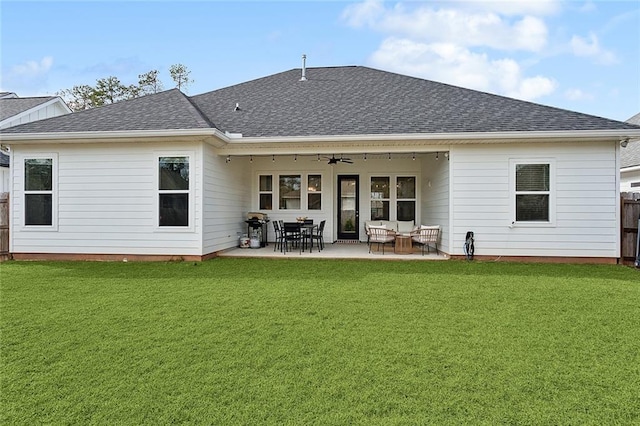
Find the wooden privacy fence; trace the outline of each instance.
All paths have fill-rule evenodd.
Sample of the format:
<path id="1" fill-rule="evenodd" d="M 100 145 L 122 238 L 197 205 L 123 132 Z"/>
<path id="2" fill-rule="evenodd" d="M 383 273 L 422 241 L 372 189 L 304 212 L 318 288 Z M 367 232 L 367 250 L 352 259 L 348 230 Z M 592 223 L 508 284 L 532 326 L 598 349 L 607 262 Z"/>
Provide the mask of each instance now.
<path id="1" fill-rule="evenodd" d="M 640 200 L 634 200 L 622 198 L 621 202 L 622 207 L 621 210 L 621 257 L 622 263 L 627 264 L 634 264 L 637 256 L 638 235 L 639 231 L 638 229 L 640 217 Z"/>
<path id="2" fill-rule="evenodd" d="M 0 261 L 8 260 L 10 258 L 9 247 L 9 193 L 0 193 Z"/>

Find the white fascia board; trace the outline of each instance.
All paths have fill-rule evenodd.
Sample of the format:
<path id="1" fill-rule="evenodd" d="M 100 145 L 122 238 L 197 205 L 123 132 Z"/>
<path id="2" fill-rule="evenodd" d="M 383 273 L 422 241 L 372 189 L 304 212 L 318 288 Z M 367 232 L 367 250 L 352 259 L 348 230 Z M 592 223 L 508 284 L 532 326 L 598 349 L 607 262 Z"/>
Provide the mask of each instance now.
<path id="1" fill-rule="evenodd" d="M 236 137 L 228 138 L 228 144 L 235 144 L 298 143 L 309 142 L 349 142 L 372 141 L 440 141 L 448 144 L 455 143 L 479 143 L 484 141 L 488 143 L 505 142 L 513 142 L 563 140 L 610 140 L 622 138 L 631 138 L 640 137 L 640 129 L 623 129 L 619 130 L 558 131 L 498 132 L 437 133 L 390 134 L 386 135 L 374 134 L 350 135 L 304 136 L 258 137 Z"/>
<path id="2" fill-rule="evenodd" d="M 81 141 L 84 143 L 100 143 L 106 140 L 139 139 L 169 138 L 198 137 L 216 137 L 223 140 L 228 139 L 224 134 L 215 129 L 171 129 L 169 130 L 139 130 L 96 132 L 89 131 L 85 132 L 58 132 L 52 133 L 48 132 L 38 133 L 0 133 L 0 141 L 11 145 L 24 144 L 30 144 L 46 142 L 69 143 L 76 143 Z"/>

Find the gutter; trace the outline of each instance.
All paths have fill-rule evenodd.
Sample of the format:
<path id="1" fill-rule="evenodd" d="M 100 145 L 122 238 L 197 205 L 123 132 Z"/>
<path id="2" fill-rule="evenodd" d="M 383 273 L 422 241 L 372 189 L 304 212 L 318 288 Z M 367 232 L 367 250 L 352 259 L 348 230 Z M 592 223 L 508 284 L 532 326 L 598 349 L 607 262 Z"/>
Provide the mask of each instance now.
<path id="1" fill-rule="evenodd" d="M 0 132 L 0 142 L 14 144 L 40 143 L 44 141 L 68 142 L 73 143 L 81 140 L 85 142 L 101 142 L 105 140 L 122 139 L 140 139 L 194 137 L 214 138 L 221 142 L 220 146 L 229 145 L 271 144 L 294 143 L 364 142 L 381 141 L 425 141 L 434 142 L 439 141 L 447 144 L 487 142 L 492 143 L 548 141 L 558 140 L 575 141 L 587 139 L 592 140 L 598 140 L 631 139 L 640 138 L 640 129 L 561 131 L 464 132 L 458 133 L 415 133 L 393 134 L 333 135 L 309 136 L 288 136 L 244 137 L 238 133 L 224 133 L 217 129 L 211 128 L 199 129 L 136 130 L 98 132 L 92 131 L 79 132 L 5 133 Z"/>

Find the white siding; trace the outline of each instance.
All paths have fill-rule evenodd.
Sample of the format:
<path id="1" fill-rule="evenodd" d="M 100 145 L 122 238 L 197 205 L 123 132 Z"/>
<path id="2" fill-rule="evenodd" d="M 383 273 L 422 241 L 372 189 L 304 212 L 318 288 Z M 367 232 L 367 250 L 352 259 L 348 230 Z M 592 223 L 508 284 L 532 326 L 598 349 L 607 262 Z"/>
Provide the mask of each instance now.
<path id="1" fill-rule="evenodd" d="M 611 143 L 585 143 L 576 144 L 474 145 L 452 147 L 451 153 L 453 254 L 461 255 L 466 231 L 475 231 L 475 254 L 493 256 L 551 256 L 574 257 L 618 257 L 619 247 L 617 174 L 615 145 Z M 512 207 L 513 199 L 510 178 L 510 160 L 525 160 L 530 159 L 550 160 L 554 163 L 555 195 L 555 222 L 546 226 L 518 224 L 512 225 Z"/>
<path id="2" fill-rule="evenodd" d="M 206 145 L 204 151 L 204 181 L 203 248 L 203 255 L 237 246 L 239 235 L 246 233 L 246 223 L 244 222 L 246 214 L 251 208 L 251 177 L 249 160 L 244 158 L 235 158 L 229 163 L 224 162 L 226 157 L 217 155 L 213 147 Z"/>
<path id="3" fill-rule="evenodd" d="M 431 154 L 425 155 L 422 161 L 422 167 L 424 171 L 424 176 L 422 184 L 422 194 L 421 196 L 422 208 L 421 224 L 428 225 L 440 225 L 441 229 L 440 240 L 438 244 L 438 249 L 446 253 L 450 253 L 450 219 L 450 198 L 449 159 L 442 153 L 438 153 L 438 161 L 435 154 Z"/>
<path id="4" fill-rule="evenodd" d="M 201 144 L 186 144 L 182 142 L 178 144 L 121 144 L 16 146 L 13 151 L 13 189 L 11 209 L 11 251 L 15 253 L 129 254 L 150 255 L 201 255 L 201 217 L 200 213 L 202 185 L 201 172 Z M 157 228 L 158 197 L 157 192 L 157 153 L 191 154 L 190 179 L 193 190 L 192 214 L 193 226 L 186 230 L 170 230 Z M 35 227 L 25 228 L 23 215 L 24 195 L 22 190 L 24 181 L 24 159 L 39 153 L 56 153 L 58 162 L 57 171 L 57 182 L 54 186 L 57 213 L 57 227 L 51 230 Z"/>

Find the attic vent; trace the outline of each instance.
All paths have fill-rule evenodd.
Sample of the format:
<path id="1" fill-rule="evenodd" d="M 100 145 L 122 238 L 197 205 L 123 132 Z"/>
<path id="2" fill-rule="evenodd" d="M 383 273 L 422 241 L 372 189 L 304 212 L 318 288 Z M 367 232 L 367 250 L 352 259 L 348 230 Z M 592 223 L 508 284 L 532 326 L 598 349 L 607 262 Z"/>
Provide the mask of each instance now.
<path id="1" fill-rule="evenodd" d="M 234 111 L 238 111 L 240 110 L 239 103 L 236 103 L 236 105 L 234 109 Z"/>
<path id="2" fill-rule="evenodd" d="M 303 54 L 302 57 L 302 73 L 301 77 L 299 81 L 307 81 L 306 74 L 306 54 Z"/>

